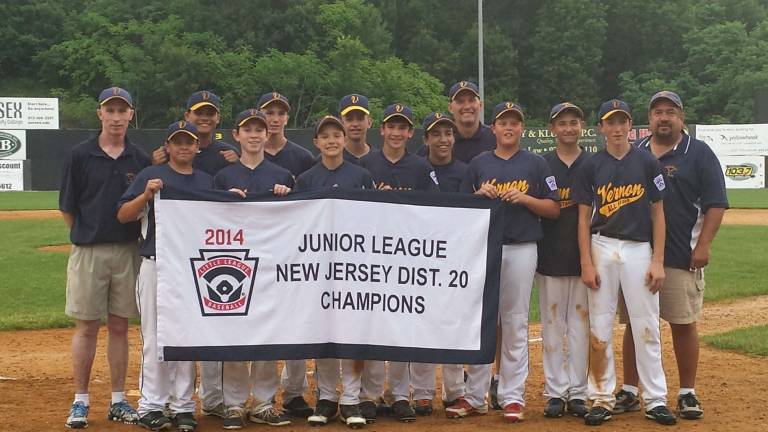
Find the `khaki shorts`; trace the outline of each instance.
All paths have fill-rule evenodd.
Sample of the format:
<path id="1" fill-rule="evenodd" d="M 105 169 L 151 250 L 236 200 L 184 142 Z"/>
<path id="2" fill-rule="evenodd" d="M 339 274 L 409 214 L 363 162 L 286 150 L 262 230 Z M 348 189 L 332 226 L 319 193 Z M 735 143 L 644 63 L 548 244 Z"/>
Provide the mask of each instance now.
<path id="1" fill-rule="evenodd" d="M 671 324 L 691 324 L 700 320 L 705 288 L 704 269 L 698 269 L 694 272 L 676 268 L 664 267 L 666 277 L 659 294 L 660 317 Z M 620 323 L 625 324 L 629 322 L 623 295 L 619 299 L 619 311 Z"/>
<path id="2" fill-rule="evenodd" d="M 110 314 L 126 318 L 138 317 L 138 312 L 135 299 L 135 284 L 140 262 L 137 241 L 128 242 L 73 246 L 68 263 L 65 313 L 70 317 L 81 320 L 96 320 Z"/>

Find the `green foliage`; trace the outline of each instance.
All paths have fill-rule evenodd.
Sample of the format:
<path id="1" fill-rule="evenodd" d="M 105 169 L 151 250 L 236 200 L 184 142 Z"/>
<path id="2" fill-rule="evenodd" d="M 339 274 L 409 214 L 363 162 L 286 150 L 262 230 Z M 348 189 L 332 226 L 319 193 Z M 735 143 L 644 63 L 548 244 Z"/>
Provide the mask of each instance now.
<path id="1" fill-rule="evenodd" d="M 408 101 L 420 114 L 433 109 L 446 110 L 444 95 L 448 87 L 459 80 L 477 80 L 477 2 L 461 0 L 233 0 L 219 3 L 200 0 L 44 0 L 36 2 L 4 2 L 0 8 L 5 20 L 0 32 L 0 95 L 60 97 L 62 128 L 94 127 L 95 96 L 106 86 L 121 85 L 133 93 L 137 108 L 134 127 L 161 127 L 183 115 L 186 97 L 195 90 L 210 89 L 223 97 L 225 126 L 239 110 L 254 105 L 260 93 L 276 90 L 286 94 L 292 104 L 290 127 L 304 127 L 323 114 L 335 112 L 338 98 L 353 91 L 366 94 L 374 103 L 374 112 L 395 101 Z M 545 124 L 549 106 L 568 99 L 592 112 L 602 100 L 622 96 L 635 108 L 635 123 L 645 123 L 648 96 L 663 88 L 678 91 L 684 99 L 689 123 L 754 122 L 754 91 L 768 88 L 768 11 L 763 0 L 542 0 L 484 0 L 485 111 L 502 100 L 514 99 L 528 109 L 528 124 Z"/>
<path id="2" fill-rule="evenodd" d="M 719 349 L 739 351 L 739 352 L 761 356 L 768 356 L 768 326 L 763 325 L 761 326 L 748 327 L 714 335 L 703 336 L 702 340 L 706 343 Z"/>

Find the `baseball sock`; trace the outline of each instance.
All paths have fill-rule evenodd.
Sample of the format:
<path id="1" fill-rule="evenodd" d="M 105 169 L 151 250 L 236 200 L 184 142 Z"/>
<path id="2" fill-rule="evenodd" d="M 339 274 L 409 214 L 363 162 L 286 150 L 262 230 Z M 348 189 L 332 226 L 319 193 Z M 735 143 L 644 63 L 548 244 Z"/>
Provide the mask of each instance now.
<path id="1" fill-rule="evenodd" d="M 89 393 L 79 394 L 76 393 L 75 396 L 74 402 L 83 402 L 85 406 L 89 406 Z"/>
<path id="2" fill-rule="evenodd" d="M 695 395 L 695 391 L 694 388 L 680 388 L 678 394 L 678 396 L 681 396 L 690 393 Z"/>
<path id="3" fill-rule="evenodd" d="M 622 386 L 622 390 L 623 390 L 630 393 L 635 396 L 637 396 L 639 391 L 638 387 L 629 385 L 627 384 L 623 384 Z"/>
<path id="4" fill-rule="evenodd" d="M 112 392 L 111 395 L 111 403 L 114 404 L 122 401 L 125 400 L 125 393 L 123 392 Z"/>

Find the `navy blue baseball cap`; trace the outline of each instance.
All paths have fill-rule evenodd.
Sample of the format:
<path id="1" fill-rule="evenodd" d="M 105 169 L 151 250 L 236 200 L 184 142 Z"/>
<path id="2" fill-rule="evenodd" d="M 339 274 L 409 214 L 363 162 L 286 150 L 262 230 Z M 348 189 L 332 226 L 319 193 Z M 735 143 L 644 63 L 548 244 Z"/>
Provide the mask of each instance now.
<path id="1" fill-rule="evenodd" d="M 258 101 L 258 105 L 259 109 L 263 110 L 270 104 L 274 102 L 278 102 L 284 104 L 288 112 L 291 108 L 287 98 L 281 94 L 277 92 L 270 92 L 262 95 Z"/>
<path id="2" fill-rule="evenodd" d="M 197 129 L 192 123 L 188 122 L 182 120 L 171 123 L 168 127 L 166 137 L 166 141 L 170 141 L 174 136 L 180 133 L 185 133 L 191 136 L 196 140 L 198 139 L 197 133 Z"/>
<path id="3" fill-rule="evenodd" d="M 524 122 L 525 118 L 523 108 L 515 102 L 507 101 L 496 105 L 493 110 L 493 123 L 500 117 L 504 114 L 511 111 L 517 113 Z"/>
<path id="4" fill-rule="evenodd" d="M 478 86 L 474 83 L 469 81 L 460 81 L 453 85 L 450 89 L 448 95 L 450 100 L 453 101 L 458 94 L 463 91 L 469 91 L 476 95 L 479 99 L 480 95 Z"/>
<path id="5" fill-rule="evenodd" d="M 455 129 L 456 125 L 452 119 L 444 114 L 439 112 L 432 112 L 423 120 L 422 126 L 425 135 L 435 126 L 440 123 L 445 123 L 449 125 Z"/>
<path id="6" fill-rule="evenodd" d="M 99 105 L 101 106 L 111 100 L 116 99 L 122 100 L 128 104 L 130 108 L 133 108 L 132 98 L 130 94 L 125 90 L 119 87 L 111 87 L 103 90 L 100 94 L 98 100 Z"/>
<path id="7" fill-rule="evenodd" d="M 584 114 L 581 108 L 569 102 L 563 102 L 556 105 L 551 109 L 550 114 L 550 120 L 553 120 L 562 113 L 570 111 L 573 112 L 582 120 L 584 119 Z"/>
<path id="8" fill-rule="evenodd" d="M 217 112 L 220 112 L 220 108 L 221 102 L 220 98 L 215 94 L 209 91 L 199 91 L 194 93 L 188 98 L 187 105 L 187 111 L 194 111 L 204 106 L 211 106 L 216 109 Z"/>
<path id="9" fill-rule="evenodd" d="M 652 108 L 655 103 L 659 100 L 667 100 L 674 104 L 682 110 L 683 108 L 683 104 L 681 99 L 679 95 L 674 92 L 664 90 L 657 93 L 650 99 L 649 108 Z"/>
<path id="10" fill-rule="evenodd" d="M 601 122 L 607 119 L 614 114 L 620 112 L 626 114 L 630 120 L 632 119 L 631 112 L 629 105 L 625 102 L 617 99 L 613 99 L 603 103 L 600 107 L 598 113 L 598 121 Z"/>
<path id="11" fill-rule="evenodd" d="M 345 135 L 346 135 L 345 129 L 340 119 L 334 116 L 326 115 L 319 120 L 315 125 L 314 132 L 314 136 L 316 139 L 322 127 L 328 124 L 334 124 L 338 126 Z"/>
<path id="12" fill-rule="evenodd" d="M 339 115 L 343 116 L 354 110 L 359 110 L 363 112 L 367 115 L 370 115 L 369 107 L 368 102 L 368 98 L 365 96 L 357 94 L 349 94 L 351 95 L 344 96 L 339 103 Z"/>
<path id="13" fill-rule="evenodd" d="M 268 127 L 267 119 L 264 113 L 259 110 L 254 108 L 250 108 L 240 112 L 236 118 L 236 124 L 235 122 L 237 128 L 241 127 L 250 120 L 255 119 L 261 121 L 265 127 Z"/>
<path id="14" fill-rule="evenodd" d="M 404 104 L 397 103 L 387 106 L 384 111 L 382 123 L 383 124 L 394 117 L 399 116 L 405 119 L 412 126 L 414 125 L 413 114 L 411 108 Z"/>

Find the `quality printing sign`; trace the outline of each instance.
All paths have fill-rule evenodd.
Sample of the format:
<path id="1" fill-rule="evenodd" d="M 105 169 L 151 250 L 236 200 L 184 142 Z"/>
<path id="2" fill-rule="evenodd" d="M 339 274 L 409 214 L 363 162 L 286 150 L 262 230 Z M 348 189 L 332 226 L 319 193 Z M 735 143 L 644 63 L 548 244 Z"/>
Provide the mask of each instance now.
<path id="1" fill-rule="evenodd" d="M 26 131 L 22 130 L 0 130 L 0 159 L 5 159 L 26 160 Z"/>
<path id="2" fill-rule="evenodd" d="M 739 125 L 697 125 L 696 130 L 696 138 L 707 143 L 718 156 L 737 155 L 768 156 L 768 124 L 741 124 Z"/>
<path id="3" fill-rule="evenodd" d="M 0 97 L 0 129 L 30 130 L 33 129 L 59 129 L 59 107 L 57 98 L 30 98 Z"/>
<path id="4" fill-rule="evenodd" d="M 742 188 L 765 188 L 765 158 L 760 156 L 720 156 L 719 159 L 724 175 L 726 188 L 731 188 L 735 189 Z"/>
<path id="5" fill-rule="evenodd" d="M 302 193 L 283 198 L 256 196 L 244 201 L 227 192 L 192 192 L 165 188 L 156 202 L 158 287 L 158 346 L 164 360 L 250 360 L 328 358 L 350 358 L 447 363 L 491 363 L 494 356 L 502 230 L 504 223 L 493 222 L 504 215 L 500 202 L 467 195 L 345 190 Z"/>

